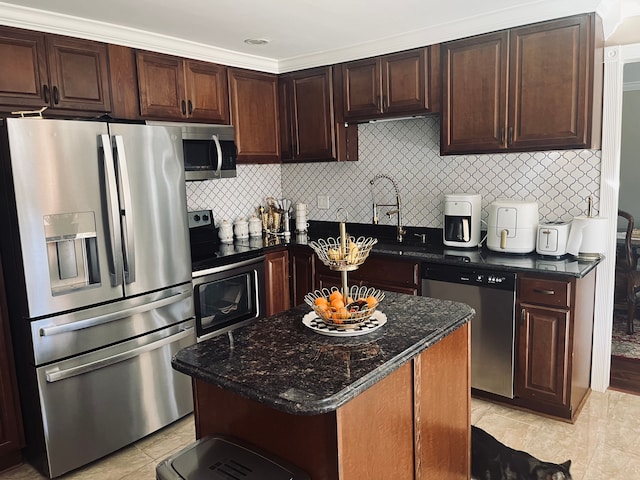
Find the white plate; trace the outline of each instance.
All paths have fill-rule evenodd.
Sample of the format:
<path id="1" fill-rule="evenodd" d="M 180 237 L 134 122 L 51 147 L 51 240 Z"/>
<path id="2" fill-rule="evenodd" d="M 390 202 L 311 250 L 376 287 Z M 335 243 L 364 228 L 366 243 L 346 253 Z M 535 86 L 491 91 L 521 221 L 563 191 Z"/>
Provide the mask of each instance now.
<path id="1" fill-rule="evenodd" d="M 387 323 L 387 316 L 377 309 L 366 322 L 353 327 L 338 328 L 332 325 L 325 323 L 322 319 L 318 317 L 314 311 L 310 312 L 303 317 L 302 322 L 304 325 L 317 333 L 324 335 L 341 337 L 362 335 L 370 333 L 376 330 Z"/>

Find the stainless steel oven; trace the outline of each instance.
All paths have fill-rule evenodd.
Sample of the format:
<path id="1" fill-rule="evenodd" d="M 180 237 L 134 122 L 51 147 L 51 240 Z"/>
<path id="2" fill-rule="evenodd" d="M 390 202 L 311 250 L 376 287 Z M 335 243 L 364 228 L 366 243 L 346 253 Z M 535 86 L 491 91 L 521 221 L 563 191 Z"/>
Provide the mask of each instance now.
<path id="1" fill-rule="evenodd" d="M 218 235 L 211 210 L 201 210 L 188 213 L 192 269 L 193 296 L 195 311 L 196 339 L 200 341 L 231 330 L 265 315 L 266 308 L 265 283 L 265 258 L 263 253 L 262 244 L 253 246 L 248 242 L 232 244 L 221 244 L 218 239 Z"/>
<path id="2" fill-rule="evenodd" d="M 193 280 L 196 326 L 196 333 L 198 341 L 226 332 L 263 316 L 265 311 L 265 296 L 264 292 L 265 272 L 265 257 L 261 255 L 258 257 L 200 271 L 193 272 Z"/>

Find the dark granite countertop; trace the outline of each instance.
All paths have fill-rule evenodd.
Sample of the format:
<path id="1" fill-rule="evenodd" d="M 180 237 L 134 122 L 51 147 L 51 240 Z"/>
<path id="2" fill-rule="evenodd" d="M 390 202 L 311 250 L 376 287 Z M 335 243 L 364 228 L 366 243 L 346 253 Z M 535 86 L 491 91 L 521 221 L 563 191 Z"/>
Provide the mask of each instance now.
<path id="1" fill-rule="evenodd" d="M 540 255 L 534 252 L 529 254 L 516 254 L 493 252 L 484 247 L 467 249 L 446 247 L 442 244 L 442 233 L 441 229 L 408 227 L 406 238 L 401 244 L 395 240 L 395 227 L 389 225 L 347 224 L 348 234 L 355 236 L 370 236 L 378 239 L 378 243 L 372 248 L 374 253 L 410 259 L 418 262 L 435 263 L 449 265 L 461 265 L 492 270 L 499 272 L 556 274 L 580 278 L 586 276 L 600 263 L 602 259 L 588 260 L 580 260 L 568 254 L 558 258 Z M 314 239 L 339 236 L 338 222 L 309 221 L 309 232 L 305 234 L 292 233 L 289 237 L 279 236 L 260 237 L 237 241 L 233 244 L 222 245 L 218 254 L 220 264 L 233 262 L 238 259 L 295 245 L 306 245 Z M 423 238 L 427 241 L 422 243 L 418 238 Z"/>
<path id="2" fill-rule="evenodd" d="M 470 320 L 475 312 L 466 304 L 390 292 L 386 292 L 379 309 L 387 316 L 387 323 L 370 333 L 353 337 L 336 337 L 319 334 L 302 324 L 302 317 L 311 311 L 307 305 L 301 305 L 269 318 L 261 319 L 230 332 L 183 349 L 174 356 L 172 363 L 176 370 L 231 391 L 262 404 L 293 414 L 320 414 L 335 410 Z"/>

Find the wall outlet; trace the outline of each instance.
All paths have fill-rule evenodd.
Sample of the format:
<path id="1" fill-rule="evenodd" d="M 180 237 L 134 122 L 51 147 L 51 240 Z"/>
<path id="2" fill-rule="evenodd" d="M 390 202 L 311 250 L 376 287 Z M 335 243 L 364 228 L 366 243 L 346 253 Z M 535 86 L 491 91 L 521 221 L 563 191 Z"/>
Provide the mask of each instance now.
<path id="1" fill-rule="evenodd" d="M 317 198 L 317 207 L 322 210 L 326 210 L 329 209 L 329 199 L 328 195 L 318 195 Z"/>

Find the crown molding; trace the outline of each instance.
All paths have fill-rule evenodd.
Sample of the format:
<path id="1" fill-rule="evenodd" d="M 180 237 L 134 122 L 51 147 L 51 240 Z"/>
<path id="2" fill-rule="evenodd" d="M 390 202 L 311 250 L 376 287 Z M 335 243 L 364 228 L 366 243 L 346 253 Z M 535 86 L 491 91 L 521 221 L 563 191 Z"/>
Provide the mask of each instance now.
<path id="1" fill-rule="evenodd" d="M 258 70 L 273 73 L 278 73 L 278 61 L 271 59 L 237 52 L 172 37 L 112 24 L 3 3 L 0 3 L 0 24 L 20 28 L 92 40 L 189 58 L 236 67 Z"/>
<path id="2" fill-rule="evenodd" d="M 273 73 L 284 73 L 324 65 L 328 65 L 430 45 L 511 27 L 591 11 L 575 5 L 582 2 L 558 2 L 554 0 L 538 0 L 527 4 L 466 18 L 361 44 L 280 60 L 247 54 L 122 26 L 14 5 L 0 2 L 0 24 L 28 29 L 104 42 L 231 66 Z"/>

